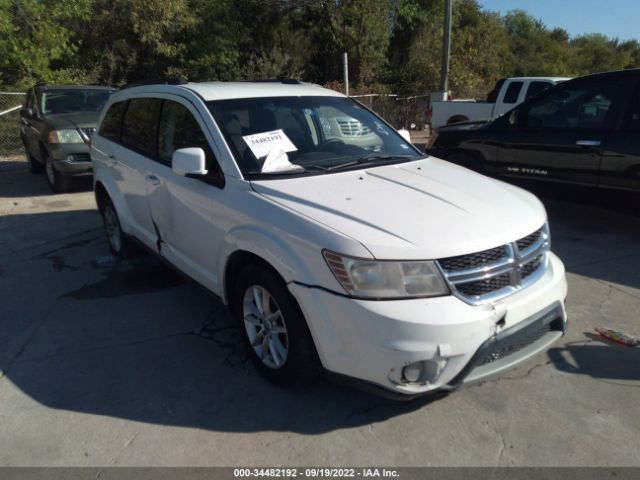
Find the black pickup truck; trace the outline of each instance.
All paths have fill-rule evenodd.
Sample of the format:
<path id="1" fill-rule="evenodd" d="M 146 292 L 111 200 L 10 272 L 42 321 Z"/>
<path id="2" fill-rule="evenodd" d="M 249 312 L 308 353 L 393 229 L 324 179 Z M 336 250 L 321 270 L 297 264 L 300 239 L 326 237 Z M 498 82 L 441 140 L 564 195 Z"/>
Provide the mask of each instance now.
<path id="1" fill-rule="evenodd" d="M 489 175 L 570 183 L 597 187 L 640 191 L 640 68 L 591 75 L 567 81 L 536 95 L 510 111 L 490 122 L 469 122 L 441 127 L 428 153 Z"/>
<path id="2" fill-rule="evenodd" d="M 57 193 L 70 189 L 72 177 L 92 174 L 89 152 L 89 139 L 94 131 L 103 106 L 114 89 L 100 86 L 38 84 L 28 91 L 25 104 L 21 110 L 21 136 L 32 173 L 46 173 L 46 178 L 52 190 Z"/>

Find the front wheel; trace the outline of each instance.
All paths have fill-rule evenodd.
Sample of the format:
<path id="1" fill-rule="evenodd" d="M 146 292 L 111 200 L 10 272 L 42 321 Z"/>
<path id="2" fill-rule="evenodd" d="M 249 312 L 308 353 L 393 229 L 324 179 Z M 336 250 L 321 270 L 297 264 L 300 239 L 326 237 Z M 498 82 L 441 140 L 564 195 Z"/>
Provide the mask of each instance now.
<path id="1" fill-rule="evenodd" d="M 101 203 L 100 209 L 107 238 L 111 252 L 121 258 L 126 258 L 130 257 L 133 249 L 129 238 L 122 230 L 119 219 L 112 201 L 106 195 L 104 199 Z"/>
<path id="2" fill-rule="evenodd" d="M 71 188 L 71 178 L 65 176 L 56 170 L 55 170 L 52 159 L 48 154 L 44 154 L 45 171 L 46 175 L 47 182 L 54 193 L 61 193 L 69 191 Z"/>
<path id="3" fill-rule="evenodd" d="M 248 266 L 240 273 L 236 286 L 233 309 L 244 340 L 254 363 L 262 375 L 275 384 L 288 385 L 303 383 L 311 380 L 319 374 L 321 367 L 314 344 L 305 319 L 296 301 L 286 287 L 285 283 L 276 273 L 262 266 Z"/>

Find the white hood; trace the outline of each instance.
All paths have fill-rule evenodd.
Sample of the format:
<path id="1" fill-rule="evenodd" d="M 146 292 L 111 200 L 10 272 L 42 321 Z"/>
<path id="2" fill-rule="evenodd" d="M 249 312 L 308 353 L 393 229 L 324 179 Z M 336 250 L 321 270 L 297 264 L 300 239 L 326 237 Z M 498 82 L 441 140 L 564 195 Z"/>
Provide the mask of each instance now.
<path id="1" fill-rule="evenodd" d="M 480 251 L 510 242 L 532 233 L 546 221 L 546 214 L 541 202 L 533 195 L 521 189 L 478 174 L 445 161 L 432 157 L 408 163 L 330 174 L 251 182 L 255 191 L 276 202 L 355 239 L 363 245 L 378 259 L 437 259 Z"/>

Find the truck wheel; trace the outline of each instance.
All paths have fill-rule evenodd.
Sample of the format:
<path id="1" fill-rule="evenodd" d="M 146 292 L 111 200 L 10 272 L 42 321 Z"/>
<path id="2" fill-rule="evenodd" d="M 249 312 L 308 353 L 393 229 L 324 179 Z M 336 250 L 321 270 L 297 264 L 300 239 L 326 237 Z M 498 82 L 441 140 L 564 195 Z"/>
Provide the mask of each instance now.
<path id="1" fill-rule="evenodd" d="M 448 119 L 447 124 L 447 125 L 457 123 L 468 121 L 470 119 L 463 115 L 456 115 Z"/>
<path id="2" fill-rule="evenodd" d="M 71 178 L 67 177 L 55 170 L 52 159 L 47 153 L 43 152 L 44 158 L 46 178 L 51 190 L 55 193 L 61 193 L 69 191 L 71 189 L 72 183 Z"/>
<path id="3" fill-rule="evenodd" d="M 241 272 L 236 283 L 232 308 L 252 360 L 261 374 L 271 382 L 280 385 L 290 385 L 308 382 L 316 377 L 321 372 L 321 365 L 305 319 L 296 301 L 288 290 L 283 280 L 271 270 L 259 265 L 250 265 Z"/>

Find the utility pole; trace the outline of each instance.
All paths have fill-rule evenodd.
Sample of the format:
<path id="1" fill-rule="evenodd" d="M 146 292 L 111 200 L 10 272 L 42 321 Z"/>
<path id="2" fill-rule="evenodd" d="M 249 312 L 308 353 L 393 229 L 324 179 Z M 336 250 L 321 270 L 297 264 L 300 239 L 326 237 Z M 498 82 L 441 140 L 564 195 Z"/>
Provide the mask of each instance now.
<path id="1" fill-rule="evenodd" d="M 443 40 L 442 62 L 441 69 L 441 78 L 440 89 L 446 96 L 448 91 L 448 80 L 450 57 L 450 46 L 451 28 L 452 6 L 452 0 L 445 0 L 445 20 Z"/>
<path id="2" fill-rule="evenodd" d="M 343 52 L 343 74 L 344 88 L 344 92 L 346 96 L 349 96 L 349 88 L 348 67 L 348 56 L 347 52 Z"/>

